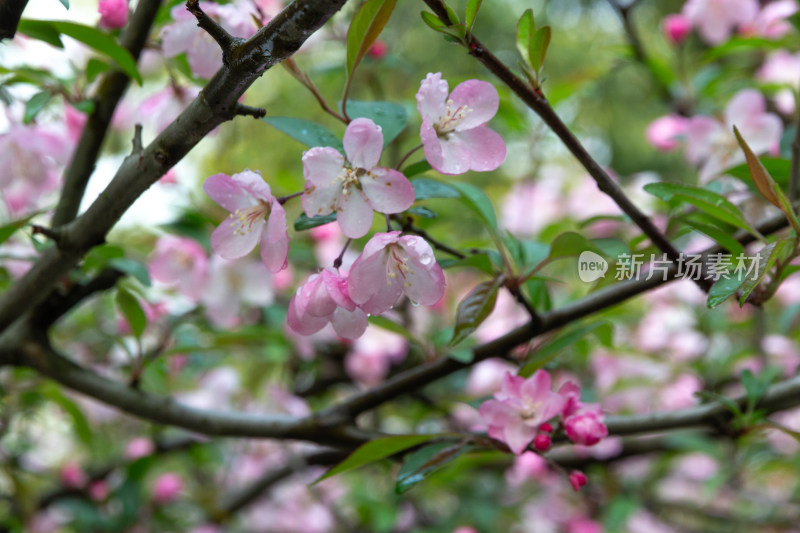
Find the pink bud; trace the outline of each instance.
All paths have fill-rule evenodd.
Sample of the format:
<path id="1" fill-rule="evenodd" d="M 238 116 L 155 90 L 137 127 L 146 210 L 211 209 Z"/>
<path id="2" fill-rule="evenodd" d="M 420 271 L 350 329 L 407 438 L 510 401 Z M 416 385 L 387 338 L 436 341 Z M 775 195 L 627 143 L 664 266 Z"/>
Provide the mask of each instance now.
<path id="1" fill-rule="evenodd" d="M 371 46 L 368 50 L 368 54 L 371 58 L 379 60 L 383 58 L 387 55 L 389 47 L 387 43 L 380 40 L 376 40 Z"/>
<path id="2" fill-rule="evenodd" d="M 101 19 L 99 23 L 100 27 L 106 29 L 116 29 L 124 27 L 127 22 L 129 10 L 127 0 L 100 0 L 98 6 L 98 11 L 101 15 Z"/>
<path id="3" fill-rule="evenodd" d="M 663 32 L 668 40 L 675 44 L 681 43 L 689 34 L 691 30 L 691 23 L 688 18 L 681 14 L 671 14 L 664 18 L 662 25 Z"/>
<path id="4" fill-rule="evenodd" d="M 583 486 L 584 486 L 588 483 L 588 479 L 586 475 L 582 472 L 575 470 L 570 473 L 569 478 L 570 483 L 575 491 L 579 492 Z"/>
<path id="5" fill-rule="evenodd" d="M 533 443 L 536 450 L 541 452 L 545 452 L 550 449 L 551 445 L 551 440 L 549 435 L 543 433 L 539 433 L 535 438 Z"/>
<path id="6" fill-rule="evenodd" d="M 602 419 L 602 416 L 595 412 L 585 412 L 567 418 L 565 422 L 565 428 L 568 438 L 574 443 L 587 446 L 591 446 L 597 443 L 608 435 L 608 431 Z"/>
<path id="7" fill-rule="evenodd" d="M 62 467 L 60 474 L 63 485 L 69 488 L 77 489 L 85 486 L 88 480 L 88 479 L 86 474 L 78 463 L 68 463 Z"/>
<path id="8" fill-rule="evenodd" d="M 168 472 L 161 475 L 156 479 L 153 485 L 153 499 L 155 503 L 164 504 L 174 501 L 178 496 L 182 489 L 183 485 L 181 477 L 177 474 Z"/>
<path id="9" fill-rule="evenodd" d="M 551 424 L 547 423 L 542 423 L 539 428 L 542 432 L 551 433 L 553 432 L 553 428 Z"/>

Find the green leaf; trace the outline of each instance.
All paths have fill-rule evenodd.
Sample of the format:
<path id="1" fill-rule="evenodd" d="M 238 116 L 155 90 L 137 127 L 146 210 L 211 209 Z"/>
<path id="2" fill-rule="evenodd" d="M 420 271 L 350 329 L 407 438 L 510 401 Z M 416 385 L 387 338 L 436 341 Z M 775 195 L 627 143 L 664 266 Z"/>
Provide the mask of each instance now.
<path id="1" fill-rule="evenodd" d="M 521 271 L 526 271 L 537 266 L 545 260 L 549 256 L 550 248 L 548 244 L 536 241 L 526 240 L 521 240 L 510 233 L 504 237 L 503 241 L 513 260 Z"/>
<path id="2" fill-rule="evenodd" d="M 717 219 L 758 236 L 757 232 L 746 219 L 738 207 L 721 195 L 712 191 L 705 189 L 670 183 L 652 183 L 644 186 L 645 191 L 667 202 L 674 200 L 688 203 Z"/>
<path id="3" fill-rule="evenodd" d="M 121 271 L 131 276 L 147 287 L 151 286 L 151 280 L 146 266 L 141 262 L 128 258 L 112 258 L 108 263 L 108 265 Z"/>
<path id="4" fill-rule="evenodd" d="M 347 77 L 351 78 L 355 70 L 388 21 L 396 4 L 397 0 L 367 0 L 355 14 L 348 30 L 347 37 Z"/>
<path id="5" fill-rule="evenodd" d="M 529 53 L 531 65 L 536 72 L 538 72 L 544 64 L 551 38 L 551 26 L 544 26 L 535 31 L 529 45 Z"/>
<path id="6" fill-rule="evenodd" d="M 428 435 L 399 435 L 380 438 L 363 444 L 345 459 L 316 480 L 314 484 L 336 475 L 377 461 L 386 458 L 399 452 L 433 439 L 442 437 L 441 433 Z"/>
<path id="7" fill-rule="evenodd" d="M 762 156 L 759 159 L 767 171 L 777 183 L 784 186 L 788 183 L 791 167 L 791 161 L 788 159 L 774 157 Z M 724 174 L 731 175 L 739 179 L 753 189 L 756 188 L 751 178 L 748 165 L 746 162 L 724 171 Z"/>
<path id="8" fill-rule="evenodd" d="M 468 32 L 471 33 L 476 19 L 476 16 L 482 4 L 482 0 L 468 0 L 466 8 L 466 15 L 465 20 Z"/>
<path id="9" fill-rule="evenodd" d="M 59 0 L 62 5 L 68 10 L 69 10 L 70 4 L 69 5 L 69 0 Z"/>
<path id="10" fill-rule="evenodd" d="M 407 213 L 419 216 L 424 218 L 433 219 L 438 217 L 438 214 L 434 211 L 426 207 L 420 206 L 416 206 L 410 208 L 406 211 Z"/>
<path id="11" fill-rule="evenodd" d="M 294 224 L 294 229 L 297 231 L 303 231 L 336 221 L 336 213 L 334 212 L 327 215 L 324 215 L 312 217 L 307 217 L 306 213 L 301 213 L 295 221 Z"/>
<path id="12" fill-rule="evenodd" d="M 98 75 L 109 70 L 113 67 L 109 64 L 96 58 L 90 58 L 87 64 L 86 71 L 87 80 L 90 82 L 94 81 Z"/>
<path id="13" fill-rule="evenodd" d="M 419 340 L 406 328 L 402 325 L 381 315 L 368 316 L 368 323 L 380 328 L 402 336 L 412 342 L 419 344 Z"/>
<path id="14" fill-rule="evenodd" d="M 434 30 L 438 32 L 447 34 L 449 33 L 447 25 L 443 22 L 435 15 L 429 12 L 424 11 L 420 13 L 424 23 Z"/>
<path id="15" fill-rule="evenodd" d="M 26 226 L 31 219 L 41 213 L 41 211 L 36 211 L 21 219 L 16 220 L 2 226 L 0 226 L 0 244 L 2 244 L 10 238 L 20 229 Z"/>
<path id="16" fill-rule="evenodd" d="M 266 117 L 261 120 L 309 147 L 326 146 L 332 147 L 344 154 L 344 149 L 341 140 L 335 135 L 323 126 L 307 120 L 289 117 Z"/>
<path id="17" fill-rule="evenodd" d="M 494 209 L 491 202 L 484 192 L 479 188 L 471 184 L 460 182 L 453 182 L 452 187 L 459 191 L 463 203 L 479 216 L 482 221 L 490 230 L 493 234 L 497 235 L 497 221 Z"/>
<path id="18" fill-rule="evenodd" d="M 462 259 L 444 259 L 439 261 L 440 267 L 444 269 L 464 267 L 472 267 L 491 275 L 494 275 L 494 271 L 491 260 L 488 255 L 484 253 L 474 254 Z"/>
<path id="19" fill-rule="evenodd" d="M 768 201 L 783 211 L 789 221 L 796 232 L 800 235 L 800 223 L 789 200 L 741 135 L 737 128 L 734 125 L 734 132 L 740 146 L 744 152 L 749 170 L 754 183 L 760 194 Z"/>
<path id="20" fill-rule="evenodd" d="M 63 43 L 61 40 L 59 31 L 55 29 L 52 25 L 46 24 L 36 24 L 37 21 L 33 21 L 22 19 L 18 26 L 18 31 L 23 34 L 29 37 L 43 41 L 58 48 L 63 48 Z"/>
<path id="21" fill-rule="evenodd" d="M 398 495 L 406 492 L 416 484 L 422 481 L 451 462 L 470 448 L 466 444 L 465 440 L 454 445 L 450 443 L 442 443 L 432 444 L 410 453 L 405 456 L 403 465 L 397 475 L 395 491 Z"/>
<path id="22" fill-rule="evenodd" d="M 693 229 L 708 236 L 724 248 L 734 256 L 738 256 L 744 253 L 744 247 L 735 239 L 729 233 L 709 224 L 705 224 L 697 221 L 689 217 L 678 217 L 679 220 Z"/>
<path id="23" fill-rule="evenodd" d="M 114 38 L 95 28 L 67 21 L 25 20 L 20 21 L 19 31 L 31 37 L 30 31 L 44 33 L 51 32 L 47 27 L 52 28 L 55 32 L 66 35 L 85 44 L 102 54 L 111 58 L 124 73 L 141 85 L 143 80 L 137 69 L 136 62 L 130 52 L 118 44 Z"/>
<path id="24" fill-rule="evenodd" d="M 479 325 L 486 319 L 493 310 L 496 302 L 498 290 L 502 284 L 503 277 L 499 276 L 493 280 L 480 283 L 459 303 L 456 318 L 453 336 L 449 344 L 453 346 L 461 342 L 476 330 Z"/>
<path id="25" fill-rule="evenodd" d="M 734 273 L 736 272 L 728 272 L 729 275 L 720 277 L 714 284 L 709 291 L 706 305 L 710 308 L 714 308 L 718 306 L 726 300 L 737 291 L 744 281 L 744 272 Z"/>
<path id="26" fill-rule="evenodd" d="M 524 61 L 530 64 L 532 63 L 530 55 L 530 45 L 536 28 L 532 9 L 527 9 L 520 18 L 517 24 L 517 30 L 516 45 Z"/>
<path id="27" fill-rule="evenodd" d="M 72 423 L 72 427 L 81 442 L 88 447 L 91 447 L 92 441 L 92 432 L 91 427 L 82 411 L 74 401 L 63 394 L 59 388 L 53 385 L 48 384 L 42 388 L 43 395 L 50 400 L 59 405 L 70 418 Z"/>
<path id="28" fill-rule="evenodd" d="M 777 262 L 787 259 L 794 250 L 795 244 L 794 239 L 783 239 L 769 244 L 757 252 L 753 258 L 758 258 L 756 275 L 747 278 L 741 286 L 740 306 L 744 304 L 748 297 Z"/>
<path id="29" fill-rule="evenodd" d="M 593 332 L 601 339 L 604 345 L 609 341 L 613 333 L 613 327 L 609 322 L 603 321 L 599 321 L 567 331 L 535 350 L 529 362 L 519 371 L 519 375 L 526 378 L 545 366 L 555 359 L 560 353 L 586 335 Z"/>
<path id="30" fill-rule="evenodd" d="M 145 313 L 136 297 L 126 289 L 118 284 L 116 295 L 116 303 L 121 313 L 126 320 L 131 329 L 135 337 L 140 338 L 147 324 L 147 319 Z"/>
<path id="31" fill-rule="evenodd" d="M 450 185 L 434 179 L 426 178 L 418 178 L 411 181 L 415 194 L 415 200 L 421 200 L 431 198 L 461 198 L 461 193 L 457 189 Z"/>
<path id="32" fill-rule="evenodd" d="M 47 91 L 43 91 L 35 94 L 28 101 L 25 106 L 23 121 L 24 124 L 30 124 L 51 99 L 53 95 Z"/>
<path id="33" fill-rule="evenodd" d="M 432 168 L 428 162 L 429 161 L 422 159 L 424 160 L 419 161 L 408 166 L 403 170 L 403 174 L 408 178 L 421 174 L 428 171 Z"/>
<path id="34" fill-rule="evenodd" d="M 557 236 L 550 245 L 550 252 L 547 259 L 552 260 L 561 258 L 578 256 L 585 251 L 591 251 L 600 255 L 604 254 L 603 250 L 594 243 L 576 232 L 566 232 Z"/>
<path id="35" fill-rule="evenodd" d="M 408 119 L 406 111 L 403 106 L 393 102 L 379 101 L 356 101 L 348 100 L 347 105 L 347 109 L 348 115 L 352 118 L 364 117 L 370 119 L 381 127 L 384 140 L 384 147 L 392 141 L 400 134 L 407 124 Z"/>

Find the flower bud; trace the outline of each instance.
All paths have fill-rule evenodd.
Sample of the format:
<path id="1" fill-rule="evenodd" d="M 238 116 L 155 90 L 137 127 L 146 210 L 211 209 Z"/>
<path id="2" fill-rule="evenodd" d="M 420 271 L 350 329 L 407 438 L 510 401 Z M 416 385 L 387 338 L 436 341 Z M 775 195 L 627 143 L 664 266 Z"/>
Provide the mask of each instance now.
<path id="1" fill-rule="evenodd" d="M 663 20 L 662 27 L 663 31 L 667 39 L 674 44 L 680 44 L 689 34 L 691 30 L 691 23 L 688 18 L 681 14 L 670 14 Z"/>
<path id="2" fill-rule="evenodd" d="M 570 473 L 569 478 L 570 483 L 575 491 L 579 492 L 583 486 L 584 486 L 588 483 L 588 479 L 586 475 L 582 472 L 575 470 Z"/>
<path id="3" fill-rule="evenodd" d="M 549 450 L 551 446 L 551 441 L 550 436 L 544 433 L 539 433 L 535 438 L 533 443 L 536 450 L 541 452 L 545 452 Z"/>
<path id="4" fill-rule="evenodd" d="M 156 479 L 153 485 L 153 499 L 155 503 L 162 504 L 170 503 L 176 499 L 184 486 L 181 478 L 178 474 L 169 472 L 161 475 Z"/>

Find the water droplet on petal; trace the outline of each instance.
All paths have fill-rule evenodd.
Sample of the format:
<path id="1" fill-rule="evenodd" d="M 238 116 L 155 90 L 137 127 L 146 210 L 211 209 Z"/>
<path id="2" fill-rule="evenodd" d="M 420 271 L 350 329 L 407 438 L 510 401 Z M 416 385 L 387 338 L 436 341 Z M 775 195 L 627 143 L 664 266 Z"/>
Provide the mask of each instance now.
<path id="1" fill-rule="evenodd" d="M 430 265 L 433 261 L 433 257 L 431 254 L 425 253 L 420 256 L 420 263 L 425 266 L 426 266 Z"/>

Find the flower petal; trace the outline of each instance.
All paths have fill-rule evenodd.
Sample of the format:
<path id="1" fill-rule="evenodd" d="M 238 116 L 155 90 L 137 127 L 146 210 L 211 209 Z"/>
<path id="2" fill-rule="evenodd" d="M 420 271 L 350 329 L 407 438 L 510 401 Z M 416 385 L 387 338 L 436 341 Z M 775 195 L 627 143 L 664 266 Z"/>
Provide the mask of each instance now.
<path id="1" fill-rule="evenodd" d="M 447 81 L 441 79 L 441 73 L 429 73 L 426 78 L 420 83 L 420 88 L 416 94 L 417 106 L 419 112 L 423 119 L 427 119 L 433 124 L 437 123 L 440 118 L 446 113 L 446 104 L 448 93 L 448 85 Z"/>
<path id="2" fill-rule="evenodd" d="M 232 175 L 231 179 L 251 194 L 254 198 L 266 201 L 270 201 L 273 199 L 269 185 L 263 179 L 260 172 L 247 169 L 239 173 Z"/>
<path id="3" fill-rule="evenodd" d="M 296 295 L 290 302 L 288 308 L 287 323 L 290 328 L 297 333 L 303 335 L 310 335 L 319 331 L 327 325 L 329 321 L 327 317 L 323 318 L 306 315 L 301 317 L 297 311 L 295 301 Z"/>
<path id="4" fill-rule="evenodd" d="M 430 119 L 426 117 L 423 120 L 420 130 L 420 135 L 424 150 L 425 157 L 433 169 L 439 172 L 444 168 L 444 158 L 440 140 L 436 132 Z"/>
<path id="5" fill-rule="evenodd" d="M 211 235 L 211 243 L 213 251 L 225 259 L 237 259 L 243 257 L 252 251 L 258 242 L 262 232 L 265 222 L 263 219 L 254 221 L 251 225 L 246 225 L 231 215 L 220 224 Z"/>
<path id="6" fill-rule="evenodd" d="M 480 126 L 467 131 L 457 132 L 454 134 L 459 137 L 467 148 L 469 155 L 469 165 L 471 170 L 480 172 L 496 170 L 505 160 L 507 152 L 505 143 L 501 136 L 487 127 Z"/>
<path id="7" fill-rule="evenodd" d="M 260 250 L 262 261 L 270 272 L 275 273 L 284 269 L 288 264 L 287 260 L 289 243 L 285 212 L 282 206 L 277 202 L 273 202 L 271 212 L 265 228 L 261 235 Z"/>
<path id="8" fill-rule="evenodd" d="M 349 339 L 355 339 L 361 336 L 367 328 L 367 315 L 361 309 L 356 308 L 352 311 L 339 307 L 334 312 L 331 318 L 331 322 L 337 334 L 342 337 Z"/>
<path id="9" fill-rule="evenodd" d="M 354 187 L 351 187 L 347 193 L 339 196 L 338 201 L 338 207 L 337 220 L 344 234 L 350 238 L 358 238 L 362 237 L 368 233 L 372 224 L 373 218 L 373 209 L 366 200 L 362 192 Z"/>
<path id="10" fill-rule="evenodd" d="M 496 114 L 499 107 L 499 97 L 496 89 L 491 83 L 479 80 L 468 80 L 458 85 L 453 91 L 449 98 L 453 101 L 452 108 L 466 107 L 466 115 L 456 127 L 456 131 L 462 131 L 474 128 L 486 123 Z"/>
<path id="11" fill-rule="evenodd" d="M 206 179 L 203 185 L 203 189 L 209 197 L 226 210 L 233 212 L 239 209 L 244 209 L 256 205 L 257 201 L 252 196 L 248 190 L 230 176 L 223 174 L 216 174 Z"/>
<path id="12" fill-rule="evenodd" d="M 424 305 L 433 305 L 441 299 L 444 293 L 445 281 L 443 273 L 436 261 L 430 245 L 418 236 L 405 236 L 400 239 L 400 245 L 408 257 L 407 269 L 403 272 L 404 278 L 403 290 L 412 302 Z"/>
<path id="13" fill-rule="evenodd" d="M 464 132 L 453 132 L 439 138 L 439 144 L 441 152 L 441 162 L 436 166 L 432 160 L 428 160 L 432 167 L 439 172 L 443 174 L 454 175 L 466 173 L 470 168 L 470 162 L 473 156 L 470 152 L 471 146 L 466 144 L 464 141 L 470 139 Z"/>
<path id="14" fill-rule="evenodd" d="M 503 431 L 506 443 L 514 454 L 519 455 L 525 451 L 530 443 L 536 435 L 537 429 L 524 424 L 520 418 L 517 423 L 513 423 L 505 426 Z"/>
<path id="15" fill-rule="evenodd" d="M 380 127 L 371 120 L 366 118 L 356 118 L 350 122 L 346 129 L 343 140 L 344 149 L 348 160 L 354 168 L 371 169 L 377 165 L 380 158 L 383 147 L 383 135 Z"/>
<path id="16" fill-rule="evenodd" d="M 413 187 L 407 178 L 401 173 L 395 170 L 381 167 L 376 167 L 360 179 L 364 193 L 373 209 L 383 213 L 398 213 L 407 209 L 413 204 L 415 196 Z"/>
<path id="17" fill-rule="evenodd" d="M 306 181 L 305 193 L 301 196 L 301 204 L 307 216 L 311 217 L 328 214 L 335 211 L 339 196 L 342 192 L 341 183 L 339 186 L 323 187 L 315 187 L 310 181 Z"/>
<path id="18" fill-rule="evenodd" d="M 304 178 L 309 181 L 314 187 L 321 188 L 325 188 L 330 187 L 342 171 L 344 166 L 344 157 L 336 149 L 329 147 L 315 147 L 305 151 L 302 157 Z"/>

